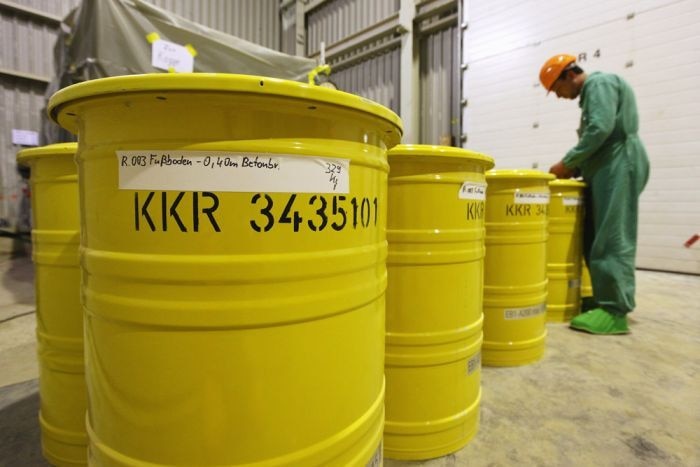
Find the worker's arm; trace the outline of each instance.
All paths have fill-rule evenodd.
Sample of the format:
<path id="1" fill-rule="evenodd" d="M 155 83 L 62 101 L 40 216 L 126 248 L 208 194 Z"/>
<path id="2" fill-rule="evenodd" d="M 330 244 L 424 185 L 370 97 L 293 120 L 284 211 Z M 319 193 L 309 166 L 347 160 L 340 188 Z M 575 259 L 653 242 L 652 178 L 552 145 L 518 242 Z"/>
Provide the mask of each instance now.
<path id="1" fill-rule="evenodd" d="M 583 161 L 597 152 L 613 131 L 618 103 L 618 92 L 615 84 L 607 80 L 597 80 L 585 88 L 586 95 L 583 102 L 582 117 L 584 121 L 584 127 L 576 146 L 569 150 L 562 161 L 566 168 L 571 169 L 579 167 Z"/>

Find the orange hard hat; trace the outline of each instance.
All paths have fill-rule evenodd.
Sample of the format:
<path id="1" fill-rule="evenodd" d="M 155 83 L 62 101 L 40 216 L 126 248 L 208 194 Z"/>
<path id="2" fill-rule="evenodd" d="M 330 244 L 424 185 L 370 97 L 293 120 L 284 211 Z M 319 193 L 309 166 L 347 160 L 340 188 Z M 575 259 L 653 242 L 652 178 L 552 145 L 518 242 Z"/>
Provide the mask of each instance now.
<path id="1" fill-rule="evenodd" d="M 576 56 L 565 54 L 559 54 L 554 56 L 553 56 L 545 62 L 540 71 L 540 81 L 547 91 L 550 91 L 554 83 L 568 66 L 576 61 Z"/>

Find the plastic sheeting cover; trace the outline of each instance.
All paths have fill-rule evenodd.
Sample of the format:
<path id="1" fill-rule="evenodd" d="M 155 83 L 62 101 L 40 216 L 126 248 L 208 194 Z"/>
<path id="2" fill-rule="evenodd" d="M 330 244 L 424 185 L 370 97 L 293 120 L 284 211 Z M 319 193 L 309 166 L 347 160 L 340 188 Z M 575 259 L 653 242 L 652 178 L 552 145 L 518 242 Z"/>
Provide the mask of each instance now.
<path id="1" fill-rule="evenodd" d="M 196 23 L 157 7 L 142 0 L 84 0 L 81 6 L 71 12 L 63 21 L 55 49 L 56 76 L 47 89 L 46 100 L 59 89 L 78 82 L 104 77 L 135 74 L 165 72 L 152 66 L 152 45 L 147 36 L 155 33 L 163 40 L 183 46 L 190 45 L 195 51 L 193 72 L 235 73 L 305 81 L 309 72 L 316 66 L 315 60 L 282 53 Z M 73 140 L 72 136 L 45 118 L 41 138 L 43 144 Z"/>

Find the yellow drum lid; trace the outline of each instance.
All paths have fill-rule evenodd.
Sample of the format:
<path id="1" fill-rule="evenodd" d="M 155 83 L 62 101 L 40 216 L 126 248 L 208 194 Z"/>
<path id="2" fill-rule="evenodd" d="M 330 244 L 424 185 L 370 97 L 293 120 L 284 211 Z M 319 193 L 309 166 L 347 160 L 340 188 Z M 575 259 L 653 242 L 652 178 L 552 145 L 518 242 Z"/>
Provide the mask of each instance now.
<path id="1" fill-rule="evenodd" d="M 20 164 L 27 164 L 32 160 L 43 157 L 66 156 L 74 156 L 77 150 L 77 143 L 59 143 L 39 147 L 24 149 L 17 153 L 17 162 Z"/>
<path id="2" fill-rule="evenodd" d="M 586 187 L 586 183 L 577 180 L 567 179 L 556 179 L 549 182 L 550 187 L 557 188 L 565 188 L 569 187 L 574 188 L 582 188 Z"/>
<path id="3" fill-rule="evenodd" d="M 499 169 L 497 170 L 489 170 L 486 174 L 487 180 L 504 179 L 537 179 L 545 181 L 555 180 L 555 175 L 536 170 L 530 169 Z"/>
<path id="4" fill-rule="evenodd" d="M 257 95 L 263 98 L 285 97 L 303 100 L 310 106 L 317 104 L 328 104 L 354 110 L 371 118 L 378 119 L 387 147 L 392 147 L 400 142 L 403 129 L 400 117 L 389 109 L 377 103 L 353 94 L 298 82 L 259 76 L 210 73 L 181 73 L 173 74 L 155 73 L 148 74 L 112 77 L 89 81 L 73 85 L 63 89 L 54 94 L 49 101 L 48 112 L 51 118 L 65 128 L 75 133 L 78 127 L 76 119 L 80 116 L 65 110 L 68 105 L 80 100 L 104 96 L 148 92 L 168 92 L 237 93 L 249 95 Z"/>
<path id="5" fill-rule="evenodd" d="M 399 145 L 391 149 L 388 154 L 389 158 L 413 156 L 442 157 L 467 159 L 474 161 L 481 162 L 486 170 L 490 169 L 494 167 L 494 162 L 493 158 L 484 154 L 466 149 L 447 146 L 408 144 L 403 145 Z"/>

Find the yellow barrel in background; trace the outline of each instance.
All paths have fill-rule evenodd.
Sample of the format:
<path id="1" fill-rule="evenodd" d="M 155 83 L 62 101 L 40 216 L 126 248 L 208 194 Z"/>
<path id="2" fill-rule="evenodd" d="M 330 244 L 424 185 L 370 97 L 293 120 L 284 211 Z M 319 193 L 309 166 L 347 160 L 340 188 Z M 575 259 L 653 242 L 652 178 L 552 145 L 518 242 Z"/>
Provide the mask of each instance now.
<path id="1" fill-rule="evenodd" d="M 87 465 L 87 438 L 85 426 L 86 397 L 83 350 L 83 315 L 80 303 L 79 234 L 79 212 L 77 171 L 74 160 L 77 144 L 64 143 L 22 150 L 17 155 L 18 164 L 30 166 L 33 258 L 36 267 L 35 276 L 37 315 L 37 342 L 39 365 L 40 420 L 42 453 L 50 463 L 57 466 Z"/>
<path id="2" fill-rule="evenodd" d="M 573 180 L 554 180 L 549 183 L 550 191 L 547 254 L 548 287 L 547 306 L 547 322 L 567 322 L 580 312 L 581 265 L 582 251 L 583 193 L 585 183 Z"/>
<path id="3" fill-rule="evenodd" d="M 546 316 L 547 278 L 546 263 L 548 206 L 550 197 L 548 184 L 555 176 L 534 170 L 493 170 L 487 172 L 486 229 L 486 243 L 484 290 L 484 342 L 482 352 L 482 364 L 492 366 L 512 366 L 528 364 L 540 359 L 544 353 L 546 333 Z"/>
<path id="4" fill-rule="evenodd" d="M 477 433 L 479 420 L 480 388 L 480 349 L 482 341 L 482 313 L 484 234 L 485 171 L 493 167 L 493 158 L 467 150 L 442 146 L 402 145 L 389 151 L 390 177 L 387 239 L 389 243 L 386 333 L 386 423 L 384 435 L 384 454 L 388 458 L 415 460 L 437 457 L 459 450 Z"/>
<path id="5" fill-rule="evenodd" d="M 89 397 L 88 422 L 90 461 L 96 465 L 345 465 L 380 464 L 384 413 L 384 309 L 386 281 L 386 225 L 387 149 L 398 143 L 402 131 L 400 119 L 388 109 L 355 95 L 289 81 L 251 76 L 196 73 L 140 75 L 95 80 L 65 88 L 50 98 L 49 114 L 65 128 L 80 135 L 78 159 L 81 186 L 83 291 L 86 320 L 86 373 Z"/>
<path id="6" fill-rule="evenodd" d="M 592 284 L 590 274 L 584 259 L 581 257 L 581 264 L 582 268 L 581 277 L 581 287 L 580 294 L 582 299 L 589 298 L 593 298 Z"/>

